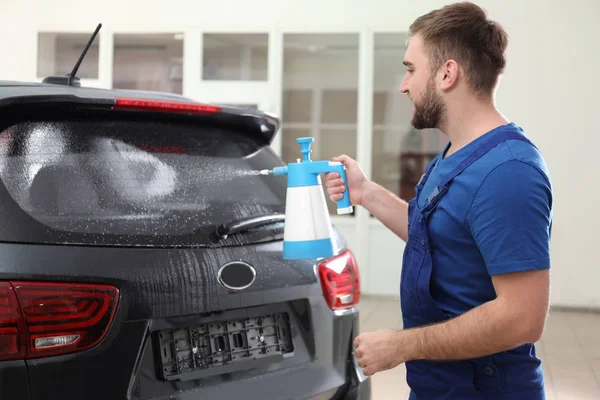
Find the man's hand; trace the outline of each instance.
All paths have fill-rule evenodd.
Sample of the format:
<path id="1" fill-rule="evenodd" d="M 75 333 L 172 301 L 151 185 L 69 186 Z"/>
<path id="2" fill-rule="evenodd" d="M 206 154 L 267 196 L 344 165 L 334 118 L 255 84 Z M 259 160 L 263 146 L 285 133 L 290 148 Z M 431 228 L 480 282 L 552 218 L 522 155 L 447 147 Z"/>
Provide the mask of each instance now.
<path id="1" fill-rule="evenodd" d="M 363 205 L 363 201 L 370 181 L 368 181 L 358 163 L 347 155 L 340 155 L 342 156 L 332 158 L 332 161 L 341 162 L 346 167 L 346 175 L 348 186 L 350 193 L 350 200 L 352 205 Z M 334 202 L 339 201 L 343 196 L 342 194 L 345 190 L 344 182 L 338 173 L 329 173 L 325 175 L 326 179 L 326 184 L 330 198 Z"/>
<path id="2" fill-rule="evenodd" d="M 393 193 L 372 181 L 366 178 L 357 161 L 345 155 L 332 158 L 333 161 L 342 162 L 346 169 L 346 175 L 348 186 L 350 193 L 350 200 L 352 205 L 362 206 L 389 229 L 406 242 L 408 238 L 408 203 L 398 197 Z M 338 173 L 329 173 L 325 175 L 325 181 L 330 199 L 335 202 L 341 199 L 345 190 L 344 182 L 340 177 Z"/>
<path id="3" fill-rule="evenodd" d="M 363 374 L 369 376 L 381 371 L 391 369 L 406 361 L 404 352 L 405 350 L 403 341 L 404 331 L 400 331 L 385 329 L 372 332 L 364 333 L 356 337 L 354 341 L 355 349 L 354 353 L 358 360 L 358 366 L 363 368 Z"/>

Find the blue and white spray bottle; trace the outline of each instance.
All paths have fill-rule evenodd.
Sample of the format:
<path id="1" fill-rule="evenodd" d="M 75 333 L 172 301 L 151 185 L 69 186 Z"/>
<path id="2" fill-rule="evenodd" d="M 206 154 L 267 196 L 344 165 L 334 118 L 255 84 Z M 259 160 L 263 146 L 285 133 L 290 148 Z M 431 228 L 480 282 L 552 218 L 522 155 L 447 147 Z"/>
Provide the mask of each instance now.
<path id="1" fill-rule="evenodd" d="M 288 176 L 283 249 L 283 258 L 288 260 L 333 257 L 335 249 L 333 239 L 332 227 L 322 187 L 320 174 L 332 172 L 337 172 L 344 181 L 345 189 L 342 199 L 337 202 L 337 214 L 351 214 L 353 210 L 350 200 L 350 195 L 347 183 L 345 168 L 342 163 L 331 161 L 312 161 L 310 156 L 313 137 L 304 137 L 295 139 L 301 145 L 302 160 L 269 170 L 260 171 L 261 175 Z"/>

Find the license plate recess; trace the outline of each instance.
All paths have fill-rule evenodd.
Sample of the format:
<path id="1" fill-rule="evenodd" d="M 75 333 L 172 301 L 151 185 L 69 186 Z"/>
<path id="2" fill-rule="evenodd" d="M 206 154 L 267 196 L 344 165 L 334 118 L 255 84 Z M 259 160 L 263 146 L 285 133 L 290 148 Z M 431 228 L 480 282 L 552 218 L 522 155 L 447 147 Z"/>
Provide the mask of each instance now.
<path id="1" fill-rule="evenodd" d="M 159 373 L 162 379 L 169 381 L 184 381 L 266 365 L 294 352 L 289 317 L 286 312 L 258 316 L 210 322 L 178 328 L 168 328 L 156 332 L 156 349 L 159 354 Z"/>

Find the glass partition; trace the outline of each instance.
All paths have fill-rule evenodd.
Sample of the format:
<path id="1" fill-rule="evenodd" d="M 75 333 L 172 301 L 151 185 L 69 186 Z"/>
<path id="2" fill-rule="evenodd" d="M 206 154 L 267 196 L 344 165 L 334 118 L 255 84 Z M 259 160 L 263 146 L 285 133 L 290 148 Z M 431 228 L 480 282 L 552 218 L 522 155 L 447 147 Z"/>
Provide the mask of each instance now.
<path id="1" fill-rule="evenodd" d="M 202 80 L 249 81 L 266 81 L 268 77 L 268 34 L 264 33 L 252 34 L 224 33 L 204 33 L 203 38 L 203 55 Z"/>
<path id="2" fill-rule="evenodd" d="M 78 34 L 80 33 L 60 33 L 44 32 L 38 34 L 38 61 L 37 76 L 41 78 L 56 75 L 64 75 L 68 74 L 72 71 L 89 40 L 92 33 Z M 90 47 L 76 75 L 82 79 L 98 79 L 99 75 L 99 41 L 98 37 Z"/>
<path id="3" fill-rule="evenodd" d="M 295 139 L 301 136 L 311 136 L 315 138 L 312 155 L 312 160 L 327 160 L 344 153 L 356 158 L 357 127 L 359 34 L 284 34 L 283 99 L 282 158 L 287 162 L 293 162 L 301 156 L 300 148 Z M 337 215 L 335 203 L 328 201 L 329 212 Z"/>
<path id="4" fill-rule="evenodd" d="M 118 34 L 114 35 L 113 88 L 158 91 L 182 94 L 183 74 L 183 35 L 178 33 L 170 34 Z"/>
<path id="5" fill-rule="evenodd" d="M 414 188 L 423 173 L 428 162 L 440 151 L 447 142 L 446 137 L 438 130 L 429 130 L 417 131 L 410 125 L 414 107 L 408 97 L 399 90 L 406 68 L 402 65 L 406 46 L 406 36 L 401 33 L 376 33 L 374 43 L 373 108 L 372 179 L 404 199 L 409 201 L 414 195 Z"/>

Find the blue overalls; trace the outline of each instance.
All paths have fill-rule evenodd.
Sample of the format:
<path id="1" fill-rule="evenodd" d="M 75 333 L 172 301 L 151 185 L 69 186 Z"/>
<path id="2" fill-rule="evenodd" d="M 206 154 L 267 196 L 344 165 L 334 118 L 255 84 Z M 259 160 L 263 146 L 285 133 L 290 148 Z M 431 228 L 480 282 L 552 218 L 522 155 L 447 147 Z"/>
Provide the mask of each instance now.
<path id="1" fill-rule="evenodd" d="M 407 374 L 407 382 L 412 389 L 410 399 L 486 399 L 537 400 L 544 399 L 544 382 L 540 364 L 537 358 L 528 356 L 536 351 L 532 343 L 508 351 L 475 359 L 460 361 L 438 361 L 418 360 L 406 362 Z M 428 230 L 428 218 L 435 210 L 440 201 L 447 192 L 453 179 L 487 152 L 502 142 L 509 140 L 521 140 L 533 145 L 525 136 L 515 131 L 505 131 L 493 136 L 481 142 L 436 188 L 426 201 L 422 211 L 417 206 L 417 199 L 439 155 L 429 164 L 423 176 L 415 188 L 416 196 L 409 203 L 409 215 L 408 238 L 403 257 L 403 264 L 401 276 L 401 309 L 405 329 L 444 321 L 449 319 L 433 300 L 430 294 L 430 279 L 432 271 L 432 260 Z"/>

